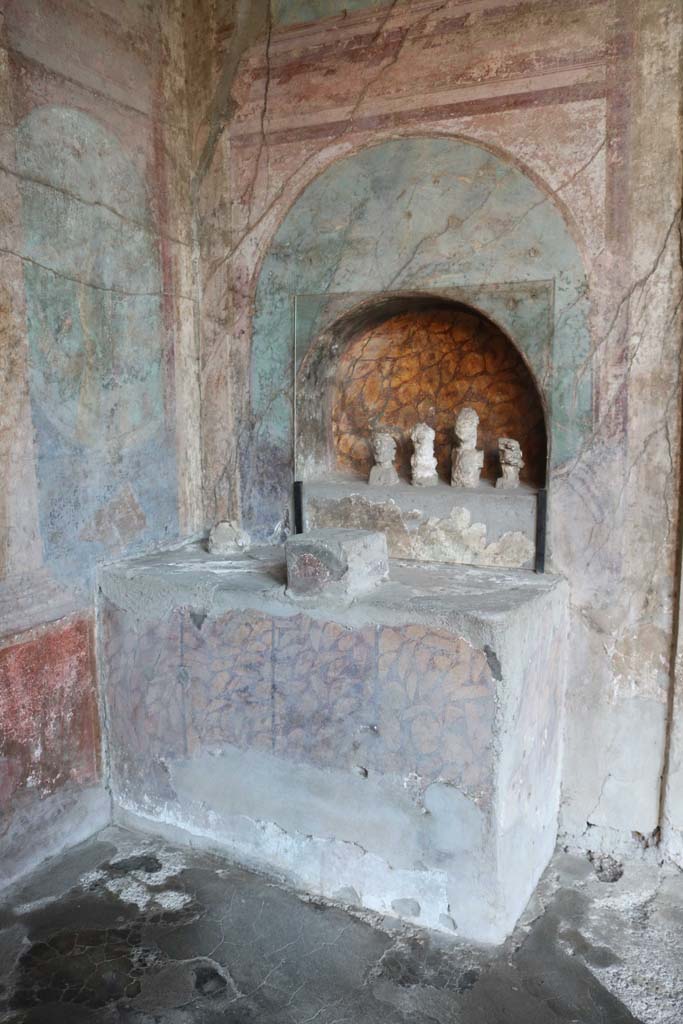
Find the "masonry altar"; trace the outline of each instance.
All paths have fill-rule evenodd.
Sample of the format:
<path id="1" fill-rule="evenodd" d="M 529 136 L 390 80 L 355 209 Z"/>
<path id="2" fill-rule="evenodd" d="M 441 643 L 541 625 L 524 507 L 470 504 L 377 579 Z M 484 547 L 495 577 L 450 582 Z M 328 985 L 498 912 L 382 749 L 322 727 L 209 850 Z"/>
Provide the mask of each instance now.
<path id="1" fill-rule="evenodd" d="M 529 572 L 390 560 L 388 578 L 369 593 L 343 600 L 317 595 L 301 601 L 286 594 L 283 547 L 254 548 L 220 560 L 195 547 L 107 567 L 100 573 L 98 614 L 103 657 L 103 694 L 113 797 L 118 821 L 152 828 L 226 851 L 243 863 L 264 869 L 309 892 L 484 942 L 500 942 L 513 927 L 553 851 L 559 798 L 567 587 L 561 579 Z"/>

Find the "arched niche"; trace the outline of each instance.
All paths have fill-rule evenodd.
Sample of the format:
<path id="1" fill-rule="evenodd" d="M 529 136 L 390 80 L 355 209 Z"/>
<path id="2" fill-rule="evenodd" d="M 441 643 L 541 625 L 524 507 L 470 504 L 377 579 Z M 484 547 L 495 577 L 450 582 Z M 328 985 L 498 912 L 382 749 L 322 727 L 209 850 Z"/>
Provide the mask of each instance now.
<path id="1" fill-rule="evenodd" d="M 494 481 L 499 474 L 498 437 L 513 437 L 521 443 L 525 461 L 521 480 L 534 488 L 545 485 L 548 454 L 545 410 L 542 395 L 527 364 L 511 339 L 490 319 L 472 307 L 450 299 L 419 295 L 395 295 L 363 303 L 323 330 L 298 367 L 296 387 L 296 475 L 302 479 L 367 478 L 373 462 L 370 440 L 374 430 L 390 433 L 397 442 L 396 466 L 402 479 L 410 481 L 411 429 L 418 422 L 426 422 L 436 430 L 435 452 L 439 477 L 449 481 L 454 418 L 462 407 L 473 407 L 479 415 L 478 447 L 484 452 L 483 480 Z"/>
<path id="2" fill-rule="evenodd" d="M 514 164 L 480 146 L 456 138 L 420 136 L 383 141 L 332 163 L 303 190 L 282 221 L 261 264 L 254 300 L 251 360 L 251 430 L 241 449 L 243 516 L 256 536 L 269 533 L 289 503 L 294 472 L 296 369 L 317 337 L 337 317 L 362 302 L 378 301 L 391 294 L 420 292 L 464 302 L 489 316 L 515 343 L 543 393 L 547 418 L 550 476 L 579 450 L 592 425 L 592 392 L 586 280 L 579 252 L 555 199 Z"/>

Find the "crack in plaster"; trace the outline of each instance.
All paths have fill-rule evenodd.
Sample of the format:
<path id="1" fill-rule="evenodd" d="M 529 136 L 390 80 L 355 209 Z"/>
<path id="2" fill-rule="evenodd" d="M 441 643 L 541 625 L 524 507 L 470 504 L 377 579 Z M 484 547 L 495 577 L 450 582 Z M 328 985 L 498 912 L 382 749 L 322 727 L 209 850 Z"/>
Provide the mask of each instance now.
<path id="1" fill-rule="evenodd" d="M 313 152 L 303 160 L 295 172 L 289 175 L 288 180 L 282 183 L 260 214 L 253 221 L 248 217 L 247 226 L 226 254 L 217 259 L 206 277 L 206 283 L 211 281 L 220 268 L 231 260 L 245 242 L 253 236 L 269 215 L 276 207 L 288 188 L 291 178 L 300 174 L 319 159 L 319 152 Z M 342 127 L 328 142 L 338 144 L 355 126 L 355 121 L 358 111 L 369 91 L 379 80 L 397 61 L 415 27 L 448 6 L 449 0 L 445 1 L 436 11 L 429 11 L 416 22 L 406 26 L 400 38 L 395 52 L 389 62 L 381 66 L 377 73 L 362 89 Z M 390 7 L 368 44 L 368 50 L 377 42 L 391 17 L 399 0 L 392 0 Z M 249 187 L 252 195 L 255 187 L 254 177 Z M 269 148 L 266 142 L 266 153 Z"/>
<path id="2" fill-rule="evenodd" d="M 154 297 L 158 298 L 167 297 L 184 299 L 189 302 L 193 301 L 192 297 L 179 292 L 153 291 L 130 291 L 113 287 L 109 287 L 75 277 L 56 270 L 28 256 L 10 248 L 0 247 L 0 253 L 17 258 L 23 262 L 31 264 L 60 278 L 82 286 L 91 288 L 95 290 L 127 297 Z"/>
<path id="3" fill-rule="evenodd" d="M 155 113 L 136 107 L 128 102 L 100 90 L 95 87 L 44 64 L 20 50 L 0 45 L 0 50 L 15 58 L 17 62 L 30 66 L 41 75 L 47 75 L 54 79 L 58 79 L 69 84 L 77 89 L 104 101 L 107 105 L 111 105 L 164 127 L 177 128 L 176 123 L 171 119 L 165 119 L 160 117 Z"/>
<path id="4" fill-rule="evenodd" d="M 272 0 L 269 0 L 267 7 L 266 36 L 265 47 L 265 79 L 263 93 L 263 100 L 260 112 L 259 146 L 255 162 L 255 169 L 249 185 L 248 195 L 244 204 L 250 209 L 253 201 L 254 193 L 259 176 L 261 159 L 265 148 L 266 154 L 266 175 L 268 179 L 269 171 L 269 151 L 265 128 L 270 91 L 272 70 L 271 65 L 271 45 L 273 29 Z M 268 193 L 268 180 L 266 181 L 265 193 Z"/>
<path id="5" fill-rule="evenodd" d="M 90 200 L 64 187 L 26 173 L 15 170 L 0 162 L 0 172 L 16 179 L 20 182 L 26 182 L 53 191 L 87 207 L 103 209 L 122 222 L 139 228 L 149 234 L 155 239 L 160 238 L 181 246 L 189 247 L 190 243 L 160 231 L 158 227 L 152 220 L 146 221 L 125 215 L 114 207 L 100 200 Z"/>

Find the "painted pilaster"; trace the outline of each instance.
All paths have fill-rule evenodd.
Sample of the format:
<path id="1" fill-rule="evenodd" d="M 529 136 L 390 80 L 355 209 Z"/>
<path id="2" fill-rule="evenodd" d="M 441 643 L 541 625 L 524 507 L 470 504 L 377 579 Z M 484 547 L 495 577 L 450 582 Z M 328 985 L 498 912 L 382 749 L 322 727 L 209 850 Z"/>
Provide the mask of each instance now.
<path id="1" fill-rule="evenodd" d="M 38 521 L 37 486 L 29 393 L 27 336 L 23 268 L 21 256 L 21 203 L 16 174 L 15 131 L 12 105 L 9 60 L 4 31 L 4 16 L 0 13 L 0 203 L 2 213 L 0 217 L 0 579 L 38 569 L 43 561 Z"/>

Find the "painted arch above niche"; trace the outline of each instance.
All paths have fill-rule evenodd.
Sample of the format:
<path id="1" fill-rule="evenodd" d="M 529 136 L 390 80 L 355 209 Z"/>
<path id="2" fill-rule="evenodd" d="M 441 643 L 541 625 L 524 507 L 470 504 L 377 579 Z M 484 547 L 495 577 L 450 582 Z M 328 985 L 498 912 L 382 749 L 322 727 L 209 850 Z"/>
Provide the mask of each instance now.
<path id="1" fill-rule="evenodd" d="M 261 267 L 255 295 L 251 361 L 252 449 L 243 468 L 245 516 L 255 530 L 266 532 L 282 514 L 293 479 L 294 337 L 305 347 L 337 301 L 419 291 L 458 300 L 480 309 L 506 331 L 525 357 L 543 391 L 550 422 L 551 470 L 560 466 L 577 452 L 591 430 L 592 393 L 587 285 L 580 254 L 556 201 L 515 164 L 473 143 L 446 137 L 406 137 L 379 143 L 332 163 L 301 192 L 275 233 Z M 252 469 L 267 460 L 268 480 Z"/>

